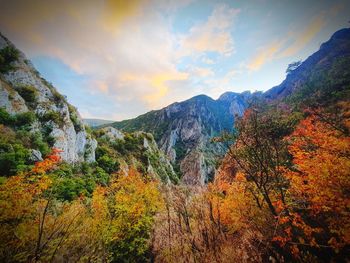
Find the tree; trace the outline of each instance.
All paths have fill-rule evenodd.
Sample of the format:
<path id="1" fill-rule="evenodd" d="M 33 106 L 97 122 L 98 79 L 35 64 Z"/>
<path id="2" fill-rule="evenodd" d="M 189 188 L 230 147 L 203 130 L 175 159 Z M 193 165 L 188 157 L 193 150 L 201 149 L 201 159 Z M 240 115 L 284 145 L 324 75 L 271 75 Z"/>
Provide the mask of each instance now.
<path id="1" fill-rule="evenodd" d="M 309 224 L 314 220 L 319 223 L 315 225 L 319 227 L 318 236 L 322 233 L 322 238 L 313 238 L 313 246 L 328 246 L 337 251 L 343 248 L 350 243 L 350 224 L 349 220 L 350 216 L 349 207 L 350 197 L 348 189 L 350 189 L 350 183 L 349 179 L 350 173 L 350 138 L 342 132 L 329 123 L 322 122 L 318 116 L 311 115 L 302 121 L 290 137 L 288 138 L 291 143 L 289 147 L 289 151 L 293 156 L 294 169 L 285 172 L 291 183 L 291 192 L 298 203 L 298 206 L 302 206 L 309 218 L 304 221 Z"/>
<path id="2" fill-rule="evenodd" d="M 293 62 L 289 64 L 286 70 L 286 73 L 289 74 L 293 72 L 295 70 L 302 64 L 302 63 L 301 59 L 300 61 Z"/>
<path id="3" fill-rule="evenodd" d="M 18 60 L 19 55 L 19 51 L 14 47 L 11 45 L 5 47 L 0 50 L 0 73 L 2 73 L 4 74 L 10 71 L 15 69 L 14 65 L 12 64 L 17 60 Z"/>
<path id="4" fill-rule="evenodd" d="M 259 207 L 262 207 L 265 202 L 273 216 L 277 216 L 277 212 L 274 204 L 278 199 L 285 203 L 285 197 L 288 184 L 283 175 L 280 169 L 283 166 L 288 165 L 289 157 L 286 143 L 282 140 L 293 128 L 295 121 L 292 115 L 287 118 L 288 112 L 278 111 L 262 111 L 258 108 L 253 108 L 246 111 L 244 116 L 241 120 L 237 121 L 235 127 L 237 134 L 235 142 L 231 147 L 228 153 L 238 170 L 243 173 L 249 183 L 248 189 Z"/>
<path id="5" fill-rule="evenodd" d="M 154 181 L 149 181 L 144 178 L 134 169 L 130 169 L 127 176 L 120 175 L 111 185 L 108 189 L 110 201 L 109 210 L 111 215 L 110 228 L 110 243 L 113 262 L 141 262 L 146 260 L 150 251 L 150 237 L 155 215 L 162 205 L 162 200 L 158 188 L 158 182 Z"/>

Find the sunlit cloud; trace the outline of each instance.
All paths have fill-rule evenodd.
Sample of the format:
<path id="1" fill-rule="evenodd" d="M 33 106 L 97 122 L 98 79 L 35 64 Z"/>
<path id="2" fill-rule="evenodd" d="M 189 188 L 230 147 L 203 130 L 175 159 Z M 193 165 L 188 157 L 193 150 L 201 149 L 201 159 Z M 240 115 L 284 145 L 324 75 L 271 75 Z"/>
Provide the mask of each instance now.
<path id="1" fill-rule="evenodd" d="M 161 99 L 169 92 L 169 81 L 175 81 L 184 80 L 188 79 L 188 74 L 184 73 L 179 73 L 171 74 L 167 73 L 169 74 L 161 74 L 151 77 L 150 83 L 151 85 L 154 89 L 152 93 L 145 96 L 144 97 L 145 100 L 152 106 L 158 106 L 157 103 Z"/>
<path id="2" fill-rule="evenodd" d="M 286 40 L 284 40 L 280 41 L 274 42 L 265 47 L 260 49 L 255 57 L 247 64 L 247 68 L 250 70 L 257 70 L 261 68 L 265 63 L 269 62 L 273 59 L 274 59 L 276 55 L 280 50 L 285 41 Z"/>
<path id="3" fill-rule="evenodd" d="M 254 18 L 248 16 L 251 6 L 242 1 L 156 0 L 132 0 L 128 1 L 116 0 L 97 1 L 93 0 L 63 0 L 59 1 L 39 0 L 14 0 L 1 2 L 0 27 L 3 33 L 31 58 L 41 57 L 54 59 L 65 65 L 76 75 L 84 79 L 84 83 L 68 85 L 70 89 L 84 90 L 84 105 L 81 104 L 82 98 L 75 101 L 83 116 L 118 119 L 133 117 L 149 110 L 163 107 L 175 101 L 180 101 L 201 93 L 216 97 L 227 90 L 242 91 L 252 87 L 251 83 L 261 71 L 274 62 L 298 55 L 319 36 L 323 29 L 346 8 L 346 4 L 335 4 L 329 9 L 320 9 L 315 11 L 310 7 L 310 15 L 305 15 L 304 28 L 297 27 L 297 21 L 290 24 L 285 23 L 284 28 L 291 28 L 287 33 L 283 30 L 272 39 L 267 36 L 263 36 L 255 41 L 250 32 L 268 30 L 268 28 L 259 28 L 261 20 L 266 18 L 266 14 L 256 12 Z M 275 76 L 263 76 L 268 78 L 272 84 Z M 273 10 L 272 2 L 266 1 Z M 103 100 L 105 104 L 99 102 L 97 98 Z M 63 90 L 67 87 L 57 87 Z M 106 103 L 110 103 L 107 110 Z"/>
<path id="4" fill-rule="evenodd" d="M 230 28 L 232 27 L 234 20 L 236 16 L 240 10 L 238 9 L 231 8 L 224 4 L 221 4 L 216 6 L 211 15 L 206 22 L 194 26 L 190 29 L 189 34 L 182 37 L 180 48 L 180 56 L 189 55 L 198 52 L 198 53 L 207 52 L 216 52 L 223 55 L 229 55 L 233 53 L 234 49 L 234 43 L 233 38 L 230 32 Z"/>
<path id="5" fill-rule="evenodd" d="M 104 24 L 108 29 L 112 30 L 116 30 L 120 24 L 124 21 L 129 19 L 134 16 L 139 15 L 140 15 L 142 5 L 146 3 L 145 2 L 144 0 L 127 0 L 129 1 L 121 0 L 107 0 L 105 6 L 104 13 L 105 11 L 104 18 Z"/>
<path id="6" fill-rule="evenodd" d="M 283 38 L 273 42 L 263 47 L 258 50 L 256 55 L 247 63 L 247 68 L 253 71 L 258 70 L 267 63 L 268 63 L 277 58 L 290 57 L 295 55 L 303 49 L 309 43 L 310 43 L 326 24 L 330 18 L 325 15 L 326 14 L 322 13 L 312 18 L 310 22 L 301 30 L 295 30 L 291 31 Z M 336 15 L 340 8 L 335 8 L 331 13 L 332 15 Z"/>
<path id="7" fill-rule="evenodd" d="M 315 17 L 307 27 L 301 31 L 301 33 L 296 34 L 294 43 L 284 50 L 278 55 L 282 57 L 287 57 L 292 56 L 299 52 L 301 50 L 315 37 L 317 33 L 319 33 L 322 28 L 326 23 L 326 18 L 324 14 Z"/>

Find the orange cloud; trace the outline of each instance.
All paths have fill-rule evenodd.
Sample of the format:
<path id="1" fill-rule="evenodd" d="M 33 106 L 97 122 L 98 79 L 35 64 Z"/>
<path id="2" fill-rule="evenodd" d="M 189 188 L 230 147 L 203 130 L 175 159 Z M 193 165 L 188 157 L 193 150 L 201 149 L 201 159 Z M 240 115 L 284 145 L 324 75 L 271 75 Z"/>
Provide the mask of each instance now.
<path id="1" fill-rule="evenodd" d="M 280 50 L 282 46 L 285 41 L 283 40 L 281 41 L 275 42 L 266 47 L 262 50 L 248 63 L 247 68 L 250 70 L 256 70 L 260 69 L 263 65 L 273 59 L 276 53 Z"/>
<path id="2" fill-rule="evenodd" d="M 146 1 L 142 0 L 108 0 L 106 1 L 105 10 L 105 15 L 104 19 L 105 25 L 108 29 L 116 30 L 119 25 L 124 21 L 131 17 L 135 16 L 141 13 L 141 7 L 144 3 Z"/>
<path id="3" fill-rule="evenodd" d="M 323 15 L 316 16 L 311 22 L 301 33 L 296 35 L 296 39 L 294 43 L 286 49 L 279 55 L 282 57 L 286 57 L 294 55 L 304 48 L 316 35 L 318 33 L 319 33 L 322 28 L 326 23 L 325 15 L 321 14 Z"/>
<path id="4" fill-rule="evenodd" d="M 165 73 L 157 74 L 151 77 L 150 79 L 150 83 L 153 88 L 154 88 L 154 92 L 143 97 L 146 102 L 152 106 L 158 103 L 160 99 L 164 97 L 168 92 L 169 88 L 167 84 L 168 81 L 174 81 L 185 80 L 189 77 L 187 73 L 173 72 L 175 73 Z"/>
<path id="5" fill-rule="evenodd" d="M 259 70 L 262 66 L 276 58 L 280 58 L 292 56 L 296 54 L 300 51 L 320 32 L 323 27 L 327 22 L 326 15 L 322 13 L 313 18 L 307 26 L 300 32 L 291 32 L 287 33 L 285 38 L 275 41 L 267 45 L 258 52 L 248 63 L 247 68 L 252 71 Z M 334 15 L 339 11 L 339 6 L 335 6 L 332 10 L 331 14 Z M 287 45 L 288 43 L 292 43 L 288 46 Z"/>

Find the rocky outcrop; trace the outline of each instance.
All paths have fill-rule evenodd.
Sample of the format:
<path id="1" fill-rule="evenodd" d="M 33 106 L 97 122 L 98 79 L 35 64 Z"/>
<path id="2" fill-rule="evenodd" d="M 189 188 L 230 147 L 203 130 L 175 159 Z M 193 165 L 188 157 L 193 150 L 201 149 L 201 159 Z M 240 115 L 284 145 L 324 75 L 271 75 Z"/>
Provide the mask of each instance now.
<path id="1" fill-rule="evenodd" d="M 120 139 L 124 139 L 124 134 L 120 131 L 112 127 L 107 127 L 100 130 L 104 131 L 103 132 L 102 138 L 115 139 L 113 140 Z"/>
<path id="2" fill-rule="evenodd" d="M 23 98 L 9 85 L 4 81 L 0 79 L 0 106 L 4 108 L 8 113 L 12 114 L 23 113 L 28 111 L 28 107 L 27 107 Z"/>
<path id="3" fill-rule="evenodd" d="M 13 63 L 14 69 L 7 72 L 1 75 L 0 86 L 0 107 L 5 108 L 7 112 L 13 115 L 30 111 L 35 113 L 36 120 L 32 125 L 32 131 L 48 132 L 47 136 L 52 137 L 54 141 L 53 147 L 62 150 L 61 154 L 62 160 L 72 163 L 85 161 L 94 162 L 94 153 L 96 146 L 96 142 L 86 131 L 83 122 L 76 109 L 69 104 L 66 100 L 50 83 L 43 79 L 23 53 L 19 51 L 18 58 Z M 6 38 L 0 35 L 0 49 L 10 46 L 14 48 L 13 44 L 9 42 Z"/>
<path id="4" fill-rule="evenodd" d="M 158 179 L 167 184 L 171 182 L 177 182 L 178 180 L 177 176 L 173 169 L 172 165 L 166 155 L 159 148 L 152 134 L 140 131 L 129 133 L 122 132 L 112 127 L 106 127 L 98 130 L 99 135 L 98 137 L 99 145 L 103 147 L 107 147 L 113 152 L 114 158 L 120 164 L 120 170 L 123 174 L 127 175 L 130 167 L 138 168 L 149 176 Z"/>

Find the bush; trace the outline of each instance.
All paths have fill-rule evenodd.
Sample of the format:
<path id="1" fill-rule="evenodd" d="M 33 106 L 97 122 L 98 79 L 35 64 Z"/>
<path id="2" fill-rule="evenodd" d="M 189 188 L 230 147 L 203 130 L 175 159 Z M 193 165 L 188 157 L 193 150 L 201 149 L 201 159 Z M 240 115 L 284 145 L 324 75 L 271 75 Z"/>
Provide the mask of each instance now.
<path id="1" fill-rule="evenodd" d="M 35 149 L 37 149 L 42 153 L 43 157 L 47 156 L 51 151 L 50 147 L 49 146 L 48 142 L 45 142 L 41 133 L 37 132 L 38 133 L 31 134 L 30 138 L 32 146 L 31 147 Z"/>
<path id="2" fill-rule="evenodd" d="M 32 86 L 27 85 L 27 86 L 18 87 L 17 89 L 16 89 L 20 96 L 31 106 L 37 102 L 37 93 L 38 93 L 36 89 Z"/>
<path id="3" fill-rule="evenodd" d="M 32 124 L 36 119 L 36 117 L 34 113 L 33 112 L 29 112 L 21 113 L 14 115 L 10 115 L 4 108 L 0 108 L 0 124 L 3 124 L 9 126 L 14 126 L 18 127 L 23 126 L 28 126 Z"/>
<path id="4" fill-rule="evenodd" d="M 78 196 L 82 194 L 86 194 L 87 192 L 85 188 L 85 184 L 83 179 L 82 178 L 76 177 L 77 178 L 71 177 L 73 178 L 61 178 L 57 180 L 55 187 L 55 191 L 57 198 L 69 201 L 71 201 L 78 197 Z"/>
<path id="5" fill-rule="evenodd" d="M 96 167 L 95 175 L 96 177 L 96 182 L 101 185 L 106 186 L 109 184 L 110 175 L 104 171 L 101 167 Z"/>
<path id="6" fill-rule="evenodd" d="M 98 161 L 98 164 L 102 169 L 108 173 L 111 173 L 117 171 L 119 168 L 119 164 L 116 160 L 112 158 L 107 155 L 103 155 L 102 157 L 98 158 L 97 163 Z"/>
<path id="7" fill-rule="evenodd" d="M 3 176 L 8 176 L 13 175 L 21 171 L 25 170 L 28 166 L 28 162 L 30 155 L 29 150 L 23 147 L 23 145 L 19 144 L 13 144 L 1 143 L 0 146 L 0 175 Z"/>
<path id="8" fill-rule="evenodd" d="M 73 124 L 74 128 L 77 133 L 83 130 L 83 126 L 79 121 L 76 113 L 75 112 L 71 112 L 70 114 L 70 118 Z"/>
<path id="9" fill-rule="evenodd" d="M 0 50 L 0 73 L 6 74 L 8 72 L 15 69 L 14 65 L 13 67 L 13 62 L 17 61 L 19 56 L 19 51 L 15 48 L 12 46 L 7 46 Z"/>
<path id="10" fill-rule="evenodd" d="M 14 124 L 15 122 L 15 117 L 9 114 L 4 108 L 0 108 L 0 124 L 2 124 L 10 126 Z"/>
<path id="11" fill-rule="evenodd" d="M 64 121 L 62 115 L 58 112 L 51 110 L 50 110 L 40 117 L 41 121 L 48 122 L 48 121 L 52 121 L 58 125 L 60 127 L 62 127 L 64 123 Z"/>
<path id="12" fill-rule="evenodd" d="M 16 119 L 15 124 L 17 127 L 20 126 L 29 126 L 34 123 L 34 122 L 36 119 L 36 115 L 32 112 L 24 112 L 26 113 L 21 113 L 16 115 Z"/>
<path id="13" fill-rule="evenodd" d="M 53 100 L 54 100 L 56 104 L 61 104 L 65 102 L 65 97 L 55 90 L 51 84 L 52 89 L 51 89 L 53 96 Z"/>

